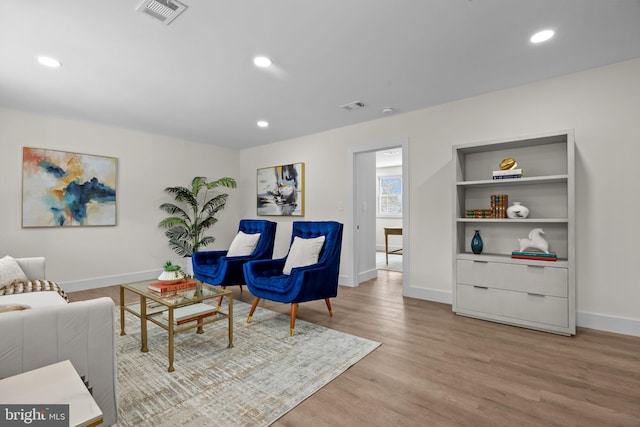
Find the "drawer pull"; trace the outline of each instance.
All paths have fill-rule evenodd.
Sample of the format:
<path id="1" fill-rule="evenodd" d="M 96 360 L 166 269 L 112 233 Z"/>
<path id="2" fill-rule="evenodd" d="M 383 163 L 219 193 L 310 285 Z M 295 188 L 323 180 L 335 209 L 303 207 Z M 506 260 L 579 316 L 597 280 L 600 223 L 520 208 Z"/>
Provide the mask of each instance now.
<path id="1" fill-rule="evenodd" d="M 544 294 L 534 293 L 529 292 L 528 295 L 536 297 L 545 297 L 545 295 Z"/>
<path id="2" fill-rule="evenodd" d="M 474 288 L 481 289 L 488 289 L 488 287 L 484 286 L 473 285 Z"/>
<path id="3" fill-rule="evenodd" d="M 545 266 L 539 265 L 537 265 L 527 264 L 527 267 L 532 268 L 543 268 L 541 269 L 545 268 Z"/>
<path id="4" fill-rule="evenodd" d="M 486 264 L 489 262 L 487 261 L 477 260 L 473 260 L 474 263 L 481 263 Z"/>

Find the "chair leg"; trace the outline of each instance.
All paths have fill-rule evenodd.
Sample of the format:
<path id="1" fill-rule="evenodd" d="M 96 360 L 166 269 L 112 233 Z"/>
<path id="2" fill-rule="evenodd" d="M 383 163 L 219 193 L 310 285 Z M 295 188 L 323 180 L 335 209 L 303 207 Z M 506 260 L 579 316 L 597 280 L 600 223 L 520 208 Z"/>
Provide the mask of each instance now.
<path id="1" fill-rule="evenodd" d="M 252 316 L 261 298 L 255 297 L 251 307 L 250 312 L 247 319 L 247 323 L 250 323 L 251 321 Z"/>
<path id="2" fill-rule="evenodd" d="M 240 289 L 241 294 L 243 290 L 243 285 L 239 285 Z"/>
<path id="3" fill-rule="evenodd" d="M 332 309 L 331 305 L 330 300 L 329 298 L 326 298 L 325 301 L 326 304 L 331 318 L 332 315 L 333 317 Z"/>
<path id="4" fill-rule="evenodd" d="M 292 303 L 291 305 L 290 320 L 290 336 L 294 336 L 294 330 L 296 317 L 298 305 L 297 303 Z"/>

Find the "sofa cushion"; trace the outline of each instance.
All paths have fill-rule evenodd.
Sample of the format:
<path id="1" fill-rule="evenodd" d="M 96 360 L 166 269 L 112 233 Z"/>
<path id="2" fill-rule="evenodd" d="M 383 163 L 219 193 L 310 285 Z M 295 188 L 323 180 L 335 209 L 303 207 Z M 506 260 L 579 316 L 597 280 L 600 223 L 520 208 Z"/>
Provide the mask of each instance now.
<path id="1" fill-rule="evenodd" d="M 68 302 L 57 292 L 46 291 L 48 292 L 34 292 L 13 294 L 0 296 L 0 305 L 27 305 L 33 308 L 39 308 L 57 305 L 64 305 Z"/>
<path id="2" fill-rule="evenodd" d="M 0 259 L 0 288 L 5 288 L 3 287 L 9 286 L 17 282 L 27 282 L 28 280 L 25 274 L 20 267 L 18 263 L 15 259 L 8 255 Z"/>

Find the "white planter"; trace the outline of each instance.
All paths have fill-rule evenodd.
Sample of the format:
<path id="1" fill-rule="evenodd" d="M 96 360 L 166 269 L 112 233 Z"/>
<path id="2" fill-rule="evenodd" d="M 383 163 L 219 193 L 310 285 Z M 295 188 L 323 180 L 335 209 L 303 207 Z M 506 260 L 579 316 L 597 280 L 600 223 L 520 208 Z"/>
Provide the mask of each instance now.
<path id="1" fill-rule="evenodd" d="M 181 281 L 184 279 L 184 275 L 181 271 L 173 272 L 163 271 L 158 278 L 159 281 L 169 284 L 170 283 L 176 283 Z"/>

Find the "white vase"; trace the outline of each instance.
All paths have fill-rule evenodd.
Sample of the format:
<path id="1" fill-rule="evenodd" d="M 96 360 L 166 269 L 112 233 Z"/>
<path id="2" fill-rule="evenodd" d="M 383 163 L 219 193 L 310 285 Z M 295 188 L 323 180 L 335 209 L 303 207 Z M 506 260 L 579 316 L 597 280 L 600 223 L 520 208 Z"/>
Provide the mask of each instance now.
<path id="1" fill-rule="evenodd" d="M 506 213 L 508 218 L 516 219 L 523 218 L 527 218 L 529 214 L 529 209 L 525 206 L 520 203 L 522 202 L 513 202 L 511 206 L 508 207 Z"/>

